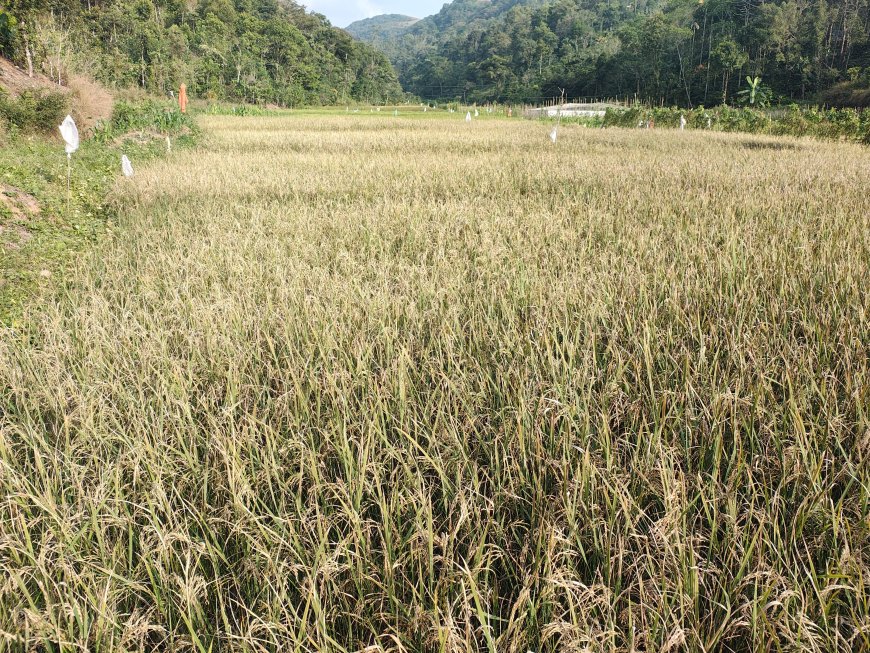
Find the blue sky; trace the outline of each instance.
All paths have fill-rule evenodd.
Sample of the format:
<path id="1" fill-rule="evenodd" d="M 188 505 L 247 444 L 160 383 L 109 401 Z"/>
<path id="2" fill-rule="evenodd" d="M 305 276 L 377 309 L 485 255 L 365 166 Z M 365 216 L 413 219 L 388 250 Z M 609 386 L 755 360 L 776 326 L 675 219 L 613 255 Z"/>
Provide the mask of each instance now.
<path id="1" fill-rule="evenodd" d="M 304 5 L 310 10 L 326 15 L 333 24 L 339 27 L 345 27 L 352 22 L 361 19 L 387 13 L 404 14 L 421 18 L 438 12 L 449 0 L 300 0 L 300 4 Z"/>

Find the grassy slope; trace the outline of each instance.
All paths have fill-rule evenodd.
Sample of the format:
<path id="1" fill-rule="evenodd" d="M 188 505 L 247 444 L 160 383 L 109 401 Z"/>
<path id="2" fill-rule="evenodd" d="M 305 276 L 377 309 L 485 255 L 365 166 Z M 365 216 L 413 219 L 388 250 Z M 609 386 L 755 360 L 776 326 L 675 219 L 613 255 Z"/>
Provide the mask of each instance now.
<path id="1" fill-rule="evenodd" d="M 137 166 L 165 153 L 165 141 L 161 138 L 139 138 L 135 132 L 102 142 L 91 139 L 83 140 L 80 150 L 73 157 L 70 198 L 67 205 L 67 160 L 60 139 L 38 136 L 22 136 L 10 139 L 0 150 L 0 190 L 13 188 L 34 198 L 39 204 L 39 215 L 12 216 L 9 208 L 0 203 L 0 226 L 22 228 L 27 232 L 28 238 L 22 247 L 9 246 L 8 239 L 0 238 L 0 324 L 10 324 L 19 319 L 27 302 L 40 295 L 41 290 L 51 287 L 51 282 L 41 275 L 46 271 L 57 278 L 68 264 L 94 244 L 112 217 L 113 210 L 107 203 L 107 196 L 121 174 L 120 155 L 126 153 Z M 183 146 L 191 141 L 185 136 L 175 146 Z"/>
<path id="2" fill-rule="evenodd" d="M 858 650 L 868 645 L 870 552 L 868 436 L 868 218 L 862 177 L 870 152 L 857 146 L 725 134 L 588 130 L 566 124 L 555 147 L 540 124 L 304 116 L 292 118 L 209 118 L 210 147 L 149 166 L 123 189 L 118 229 L 76 267 L 65 294 L 16 336 L 0 338 L 0 568 L 0 628 L 26 647 L 62 640 L 93 650 L 191 647 L 201 650 L 358 650 L 370 645 L 413 651 Z"/>
<path id="3" fill-rule="evenodd" d="M 69 210 L 66 203 L 66 183 L 67 163 L 62 143 L 44 138 L 20 138 L 0 150 L 0 166 L 3 184 L 25 191 L 39 202 L 40 213 L 15 221 L 33 237 L 20 249 L 4 248 L 0 262 L 0 320 L 7 323 L 20 313 L 24 299 L 36 294 L 42 270 L 58 273 L 69 260 L 94 241 L 104 227 L 107 213 L 103 200 L 111 184 L 120 170 L 115 154 L 106 148 L 85 146 L 76 157 Z M 7 210 L 4 223 L 9 226 L 12 216 Z"/>

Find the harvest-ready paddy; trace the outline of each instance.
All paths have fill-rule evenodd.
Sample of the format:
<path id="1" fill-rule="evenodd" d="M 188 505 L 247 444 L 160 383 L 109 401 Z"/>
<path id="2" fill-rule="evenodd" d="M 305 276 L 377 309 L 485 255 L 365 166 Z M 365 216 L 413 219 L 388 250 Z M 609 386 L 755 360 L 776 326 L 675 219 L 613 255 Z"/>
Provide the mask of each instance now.
<path id="1" fill-rule="evenodd" d="M 202 119 L 206 145 L 142 167 L 116 191 L 119 222 L 49 300 L 0 342 L 0 650 L 475 651 L 859 651 L 870 646 L 870 434 L 868 369 L 870 248 L 870 149 L 855 145 L 688 131 L 593 130 L 563 123 L 554 144 L 550 124 L 466 120 L 463 112 L 446 120 L 373 115 Z"/>

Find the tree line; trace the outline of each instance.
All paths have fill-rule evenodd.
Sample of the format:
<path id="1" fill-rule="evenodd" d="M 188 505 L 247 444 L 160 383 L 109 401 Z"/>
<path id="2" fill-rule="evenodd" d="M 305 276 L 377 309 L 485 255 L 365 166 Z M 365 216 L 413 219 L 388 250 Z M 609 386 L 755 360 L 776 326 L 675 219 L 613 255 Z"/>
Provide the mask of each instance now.
<path id="1" fill-rule="evenodd" d="M 138 87 L 150 93 L 167 94 L 185 82 L 192 95 L 202 98 L 293 106 L 303 104 L 330 104 L 353 100 L 380 103 L 395 101 L 403 95 L 394 69 L 382 53 L 330 25 L 323 16 L 312 14 L 291 0 L 20 0 L 4 0 L 0 13 L 0 53 L 26 68 L 44 73 L 61 84 L 70 73 L 84 71 L 106 84 L 118 87 Z"/>

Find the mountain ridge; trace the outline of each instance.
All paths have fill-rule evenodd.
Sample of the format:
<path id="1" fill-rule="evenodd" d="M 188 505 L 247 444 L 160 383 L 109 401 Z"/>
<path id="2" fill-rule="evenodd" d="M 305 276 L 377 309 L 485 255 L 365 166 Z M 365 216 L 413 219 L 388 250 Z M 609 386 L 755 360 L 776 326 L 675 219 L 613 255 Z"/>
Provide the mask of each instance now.
<path id="1" fill-rule="evenodd" d="M 398 27 L 408 27 L 422 19 L 408 15 L 391 13 L 393 14 L 380 14 L 376 16 L 355 21 L 343 29 L 354 35 L 359 32 L 359 28 L 374 25 L 390 25 L 394 24 Z"/>
<path id="2" fill-rule="evenodd" d="M 401 14 L 382 14 L 377 16 L 356 21 L 343 29 L 353 37 L 365 43 L 381 50 L 388 48 L 391 41 L 395 39 L 415 24 L 419 22 L 421 19 Z"/>

